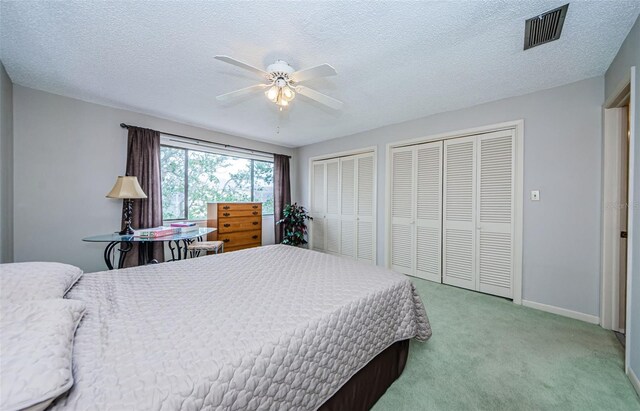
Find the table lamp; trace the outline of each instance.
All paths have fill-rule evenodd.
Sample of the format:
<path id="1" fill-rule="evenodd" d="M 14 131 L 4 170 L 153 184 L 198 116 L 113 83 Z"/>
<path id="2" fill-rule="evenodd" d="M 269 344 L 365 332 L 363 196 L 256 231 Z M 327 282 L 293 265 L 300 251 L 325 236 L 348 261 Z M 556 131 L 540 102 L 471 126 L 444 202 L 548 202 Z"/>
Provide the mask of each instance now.
<path id="1" fill-rule="evenodd" d="M 132 210 L 133 204 L 133 199 L 141 199 L 148 198 L 140 186 L 136 177 L 134 176 L 118 176 L 117 180 L 111 191 L 105 196 L 108 198 L 123 199 L 125 206 L 123 210 L 123 215 L 124 229 L 118 233 L 121 235 L 133 235 L 134 231 L 131 227 Z"/>

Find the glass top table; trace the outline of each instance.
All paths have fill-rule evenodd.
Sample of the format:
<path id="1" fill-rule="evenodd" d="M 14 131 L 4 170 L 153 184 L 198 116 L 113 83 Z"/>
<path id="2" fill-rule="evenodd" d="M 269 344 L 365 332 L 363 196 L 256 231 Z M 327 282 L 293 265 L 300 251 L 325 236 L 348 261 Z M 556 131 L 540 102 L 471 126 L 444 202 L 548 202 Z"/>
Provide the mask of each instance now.
<path id="1" fill-rule="evenodd" d="M 181 233 L 158 237 L 138 237 L 131 235 L 122 235 L 115 233 L 97 235 L 83 238 L 82 241 L 91 242 L 101 242 L 108 243 L 105 249 L 104 254 L 105 262 L 109 270 L 114 268 L 114 259 L 116 250 L 120 252 L 117 268 L 122 268 L 126 254 L 132 250 L 134 243 L 141 243 L 139 246 L 139 251 L 141 255 L 141 260 L 150 263 L 158 262 L 153 260 L 149 261 L 148 256 L 151 256 L 151 244 L 159 242 L 167 242 L 172 256 L 171 261 L 179 260 L 187 257 L 187 248 L 188 244 L 217 230 L 214 228 L 198 228 L 200 229 Z"/>
<path id="2" fill-rule="evenodd" d="M 116 233 L 97 235 L 84 238 L 81 240 L 88 242 L 140 242 L 179 241 L 197 238 L 217 230 L 214 228 L 199 228 L 199 229 L 182 233 L 158 237 L 148 238 L 150 237 L 136 237 L 132 235 L 121 235 Z"/>

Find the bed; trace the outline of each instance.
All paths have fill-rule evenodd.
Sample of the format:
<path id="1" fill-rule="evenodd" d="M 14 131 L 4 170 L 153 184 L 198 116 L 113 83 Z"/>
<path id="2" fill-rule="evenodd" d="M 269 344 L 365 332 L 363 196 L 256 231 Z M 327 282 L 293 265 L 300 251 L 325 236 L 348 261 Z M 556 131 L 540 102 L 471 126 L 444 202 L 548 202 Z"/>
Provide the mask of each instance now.
<path id="1" fill-rule="evenodd" d="M 412 284 L 405 276 L 351 260 L 289 246 L 275 245 L 218 255 L 128 269 L 85 274 L 67 294 L 66 298 L 85 302 L 86 311 L 76 331 L 73 349 L 73 387 L 50 406 L 53 410 L 117 409 L 189 410 L 212 409 L 247 410 L 270 409 L 368 409 L 402 371 L 410 338 L 425 341 L 432 335 L 424 307 Z M 372 385 L 375 379 L 382 381 L 380 388 Z"/>

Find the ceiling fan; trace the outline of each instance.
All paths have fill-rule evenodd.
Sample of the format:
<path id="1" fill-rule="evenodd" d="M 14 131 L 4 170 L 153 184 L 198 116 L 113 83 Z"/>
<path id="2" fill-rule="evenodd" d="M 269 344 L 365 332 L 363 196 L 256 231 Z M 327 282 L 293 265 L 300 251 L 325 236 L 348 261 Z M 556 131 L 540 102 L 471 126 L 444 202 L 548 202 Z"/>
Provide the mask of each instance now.
<path id="1" fill-rule="evenodd" d="M 266 89 L 265 94 L 268 99 L 279 106 L 280 110 L 287 106 L 295 97 L 297 93 L 305 96 L 335 110 L 340 110 L 343 106 L 342 102 L 305 86 L 299 85 L 299 83 L 316 78 L 336 75 L 338 73 L 328 63 L 302 70 L 296 71 L 285 61 L 279 60 L 267 67 L 266 71 L 227 56 L 217 55 L 216 59 L 252 72 L 264 78 L 266 83 L 255 85 L 217 96 L 216 99 L 223 102 Z"/>

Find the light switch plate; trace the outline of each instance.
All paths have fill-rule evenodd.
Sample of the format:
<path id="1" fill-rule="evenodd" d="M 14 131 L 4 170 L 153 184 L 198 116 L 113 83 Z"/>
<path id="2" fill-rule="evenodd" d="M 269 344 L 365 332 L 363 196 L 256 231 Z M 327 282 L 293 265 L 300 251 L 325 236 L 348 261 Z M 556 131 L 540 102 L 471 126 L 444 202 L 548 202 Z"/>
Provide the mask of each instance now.
<path id="1" fill-rule="evenodd" d="M 538 190 L 532 190 L 530 194 L 530 199 L 533 201 L 539 201 L 540 199 L 540 191 Z"/>

